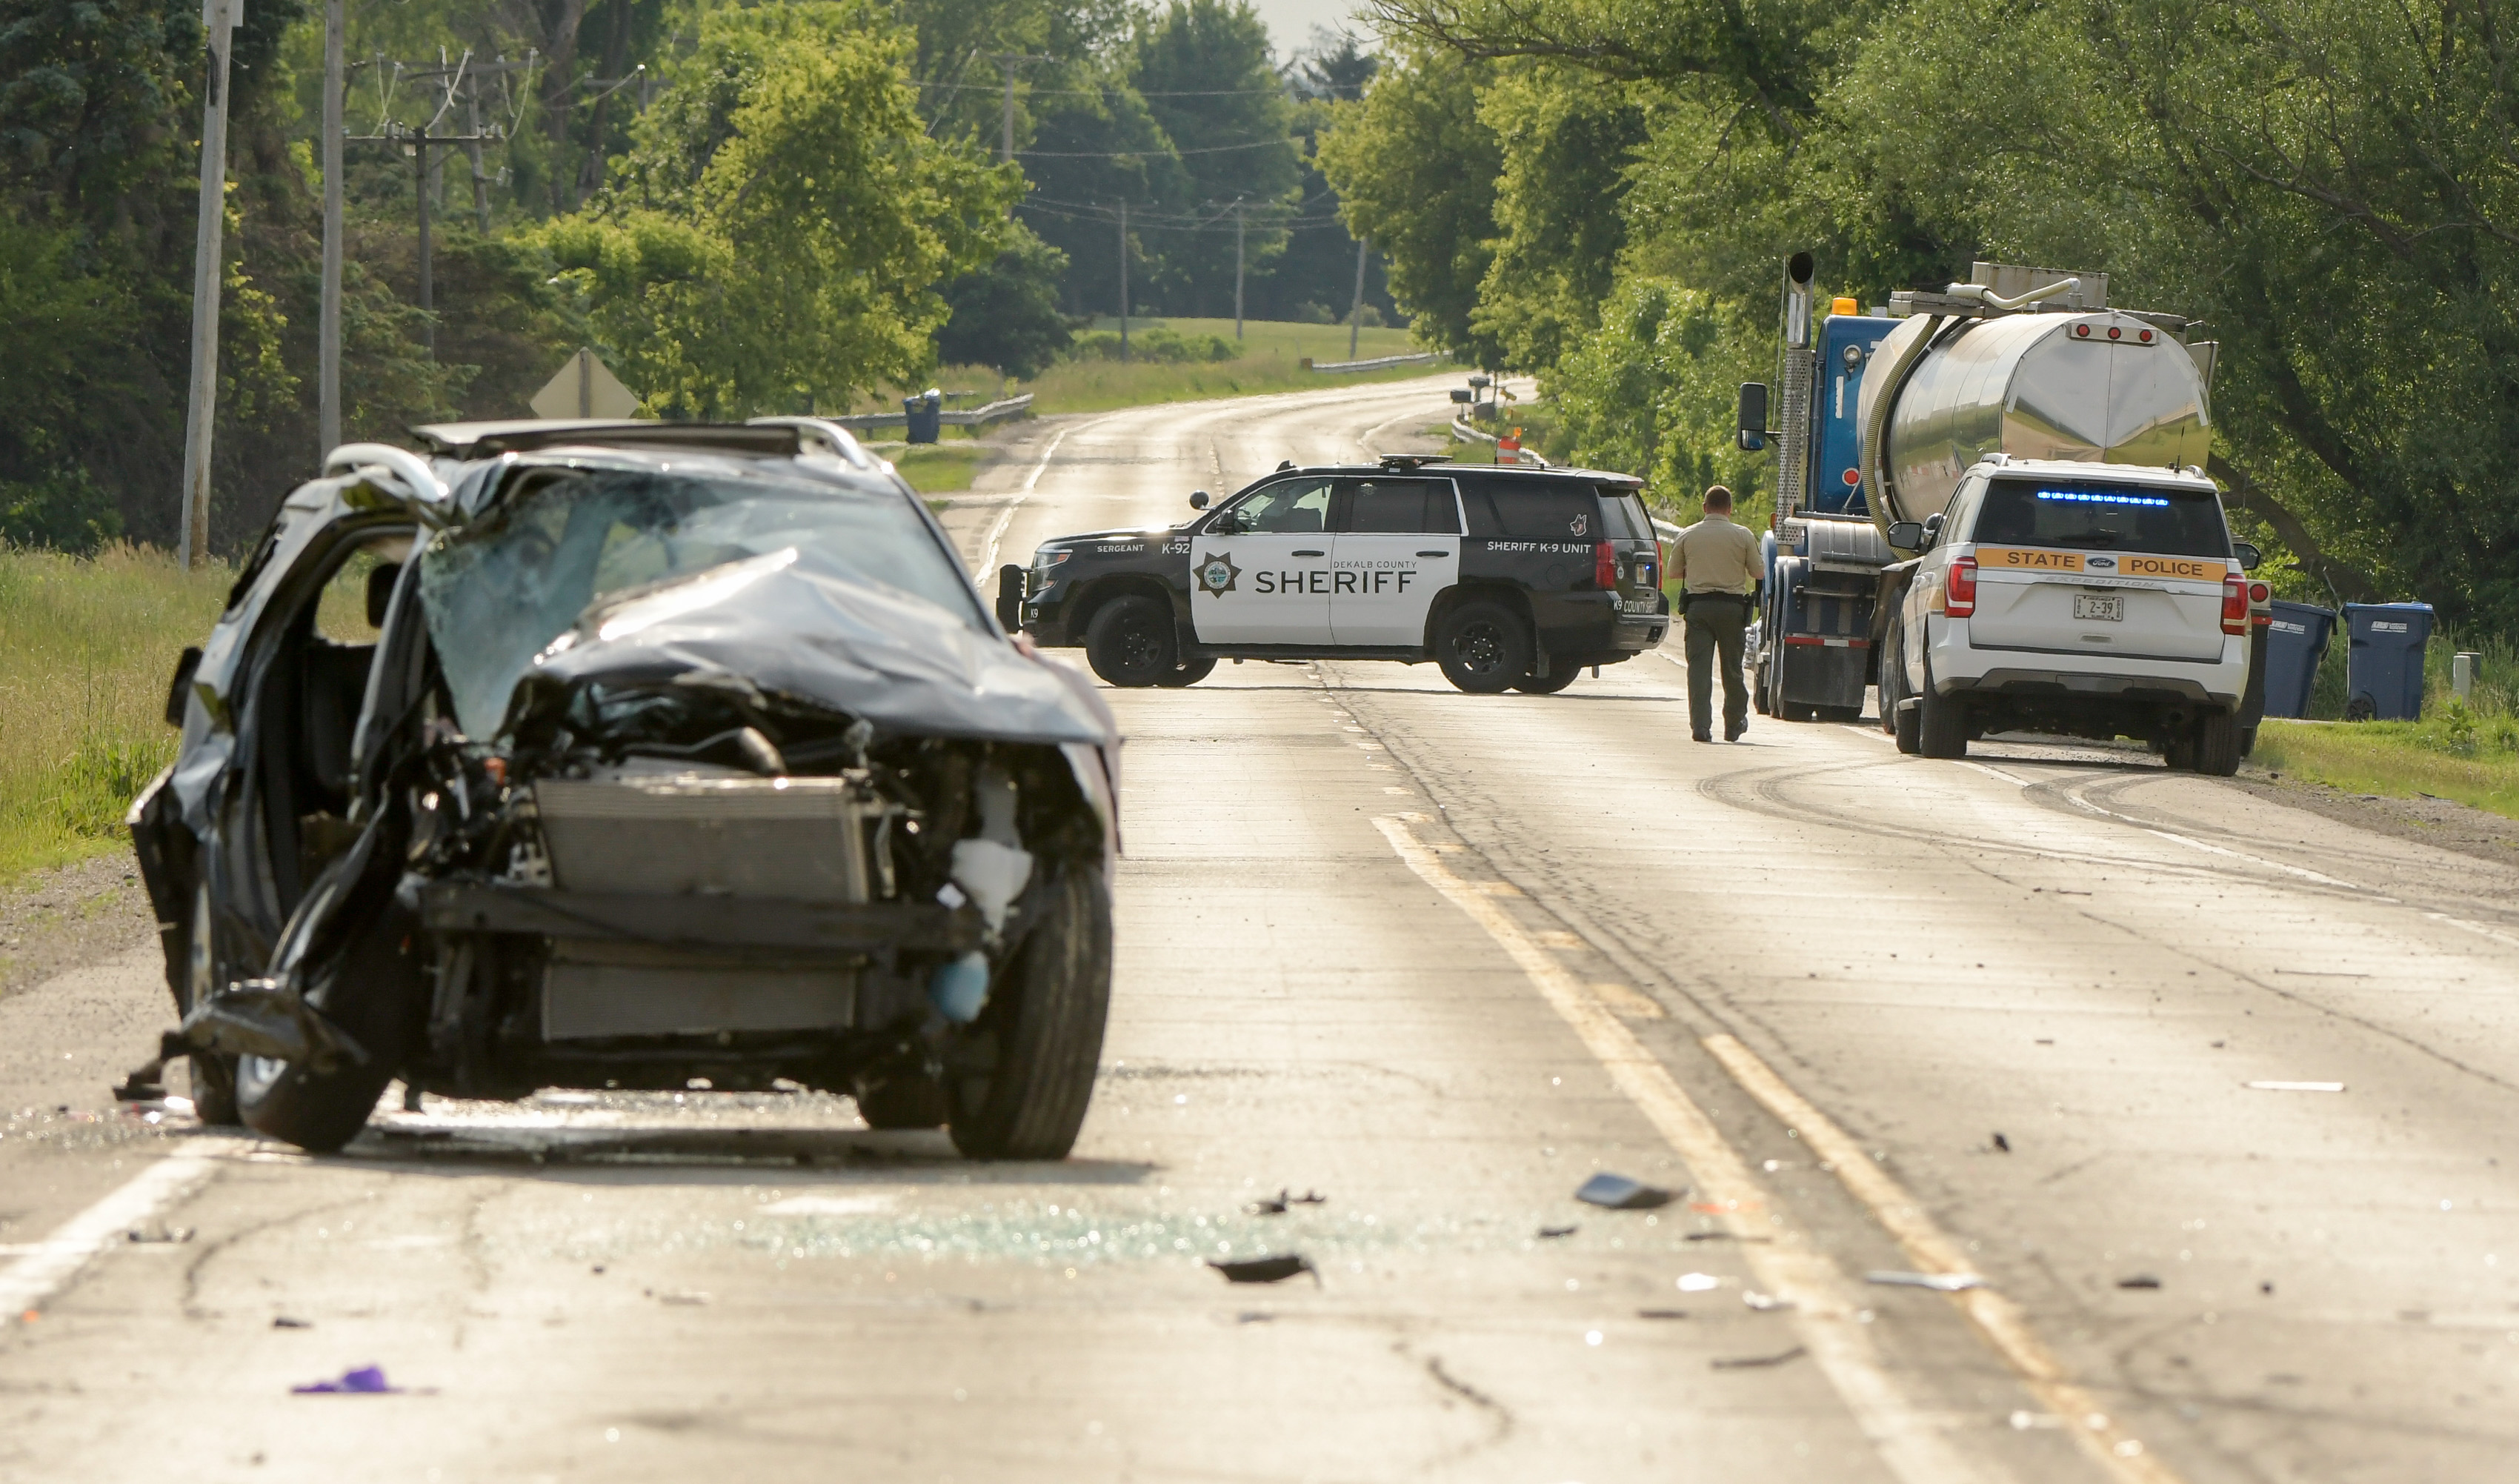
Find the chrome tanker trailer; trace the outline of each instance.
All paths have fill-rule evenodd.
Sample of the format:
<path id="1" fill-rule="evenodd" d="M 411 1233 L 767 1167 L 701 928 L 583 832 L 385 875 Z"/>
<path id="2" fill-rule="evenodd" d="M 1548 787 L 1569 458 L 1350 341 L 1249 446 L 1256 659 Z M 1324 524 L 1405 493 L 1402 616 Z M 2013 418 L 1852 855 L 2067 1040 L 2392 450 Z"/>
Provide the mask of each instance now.
<path id="1" fill-rule="evenodd" d="M 2251 621 L 2269 597 L 2246 580 L 2225 589 L 2250 548 L 2231 543 L 2216 492 L 2200 472 L 2210 448 L 2211 342 L 2188 344 L 2184 317 L 2107 307 L 2105 276 L 1984 263 L 1941 292 L 1902 292 L 1869 315 L 1844 298 L 1814 325 L 1810 259 L 1800 254 L 1787 267 L 1781 430 L 1766 429 L 1767 387 L 1744 386 L 1741 445 L 1781 445 L 1774 554 L 1754 663 L 1761 708 L 1792 720 L 1858 710 L 1866 679 L 1883 686 L 1882 724 L 1895 732 L 1898 708 L 1922 709 L 1927 641 L 1959 644 L 1937 670 L 1940 720 L 1965 714 L 1965 732 L 2011 728 L 2153 740 L 2178 761 L 2206 717 L 2218 713 L 2243 748 L 2255 722 Z M 1999 588 L 1985 614 L 1943 590 L 1953 566 L 1971 592 L 1980 571 Z M 2242 605 L 2235 619 L 2223 610 L 2234 589 Z"/>

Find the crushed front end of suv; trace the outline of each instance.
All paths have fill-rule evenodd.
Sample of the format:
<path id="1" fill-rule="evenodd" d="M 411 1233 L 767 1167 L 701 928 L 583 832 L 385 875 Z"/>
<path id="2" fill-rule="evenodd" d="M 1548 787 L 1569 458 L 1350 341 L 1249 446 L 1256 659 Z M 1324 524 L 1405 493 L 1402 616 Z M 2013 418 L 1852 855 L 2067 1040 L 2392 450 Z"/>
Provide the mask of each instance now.
<path id="1" fill-rule="evenodd" d="M 203 648 L 186 654 L 168 700 L 182 749 L 129 818 L 181 1022 L 159 1050 L 190 1057 L 199 1113 L 318 1151 L 354 1138 L 389 1082 L 456 1097 L 512 1099 L 545 1087 L 765 1089 L 777 1079 L 851 1095 L 875 1127 L 943 1126 L 974 1157 L 1063 1157 L 1091 1093 L 1108 1000 L 1118 734 L 1088 682 L 999 631 L 930 515 L 900 478 L 830 424 L 786 419 L 743 426 L 476 424 L 420 429 L 434 457 L 354 444 L 287 500 Z"/>

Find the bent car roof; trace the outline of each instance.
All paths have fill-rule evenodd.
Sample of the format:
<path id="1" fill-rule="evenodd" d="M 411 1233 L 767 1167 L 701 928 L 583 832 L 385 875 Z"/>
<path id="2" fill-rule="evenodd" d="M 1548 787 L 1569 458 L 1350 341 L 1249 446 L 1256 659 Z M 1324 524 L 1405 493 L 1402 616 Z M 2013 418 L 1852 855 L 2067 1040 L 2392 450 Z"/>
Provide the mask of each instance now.
<path id="1" fill-rule="evenodd" d="M 792 425 L 570 419 L 515 419 L 420 425 L 410 430 L 439 456 L 469 459 L 560 446 L 596 446 L 631 449 L 678 448 L 765 457 L 794 457 L 802 451 L 800 432 Z"/>

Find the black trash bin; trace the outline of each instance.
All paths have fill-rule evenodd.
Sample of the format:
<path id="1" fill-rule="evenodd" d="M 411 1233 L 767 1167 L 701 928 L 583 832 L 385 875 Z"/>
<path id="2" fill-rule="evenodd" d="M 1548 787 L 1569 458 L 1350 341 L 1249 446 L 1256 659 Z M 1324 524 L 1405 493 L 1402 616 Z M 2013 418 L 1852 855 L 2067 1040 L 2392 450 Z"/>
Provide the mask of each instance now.
<path id="1" fill-rule="evenodd" d="M 2273 604 L 2268 640 L 2264 715 L 2278 718 L 2302 718 L 2307 716 L 2316 676 L 2331 638 L 2337 616 L 2335 611 L 2314 605 L 2276 600 Z"/>
<path id="2" fill-rule="evenodd" d="M 2349 637 L 2346 720 L 2415 720 L 2420 716 L 2423 686 L 2423 652 L 2435 620 L 2432 606 L 2421 603 L 2345 604 L 2342 614 Z"/>
<path id="3" fill-rule="evenodd" d="M 910 444 L 935 444 L 939 442 L 941 431 L 942 395 L 938 390 L 930 389 L 922 394 L 905 399 L 903 405 L 906 419 L 906 442 Z"/>

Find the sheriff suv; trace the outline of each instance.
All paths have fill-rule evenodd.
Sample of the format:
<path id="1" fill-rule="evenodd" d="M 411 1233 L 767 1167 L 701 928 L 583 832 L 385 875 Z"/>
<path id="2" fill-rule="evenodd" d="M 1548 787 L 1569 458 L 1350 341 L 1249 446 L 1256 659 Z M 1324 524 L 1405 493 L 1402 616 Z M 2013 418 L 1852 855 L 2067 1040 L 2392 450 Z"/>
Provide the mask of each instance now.
<path id="1" fill-rule="evenodd" d="M 2234 772 L 2246 747 L 2253 609 L 2266 592 L 2244 575 L 2259 559 L 2255 547 L 2232 539 L 2216 487 L 2200 475 L 2163 468 L 1990 458 L 1967 470 L 1945 512 L 1888 528 L 1891 546 L 1923 553 L 1910 564 L 1902 600 L 1888 608 L 1880 671 L 1881 712 L 1902 752 L 1946 758 L 1963 756 L 1969 741 L 1997 731 L 2025 731 L 2101 739 L 2128 736 L 2148 741 L 2175 766 L 2223 776 Z"/>
<path id="2" fill-rule="evenodd" d="M 1437 466 L 1438 459 L 1394 457 L 1373 465 L 1280 469 L 1211 507 L 1205 491 L 1190 495 L 1194 518 L 1174 528 L 1074 535 L 1040 545 L 1030 566 L 1001 570 L 998 617 L 1044 646 L 1083 646 L 1093 672 L 1115 686 L 1187 686 L 1206 677 L 1219 659 L 1370 659 L 1437 663 L 1452 685 L 1472 693 L 1562 691 L 1583 668 L 1621 662 L 1659 644 L 1670 622 L 1654 530 L 1634 477 L 1581 470 Z"/>

